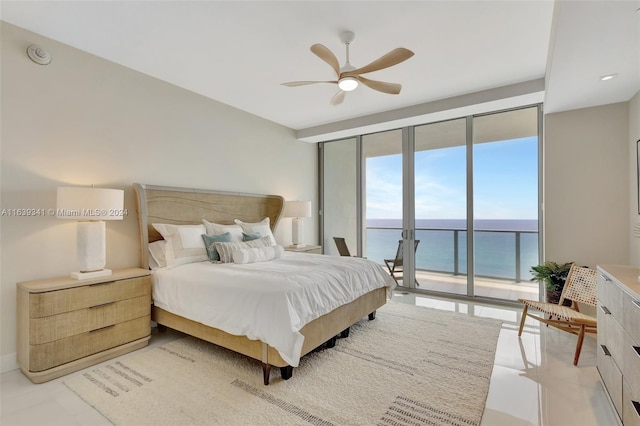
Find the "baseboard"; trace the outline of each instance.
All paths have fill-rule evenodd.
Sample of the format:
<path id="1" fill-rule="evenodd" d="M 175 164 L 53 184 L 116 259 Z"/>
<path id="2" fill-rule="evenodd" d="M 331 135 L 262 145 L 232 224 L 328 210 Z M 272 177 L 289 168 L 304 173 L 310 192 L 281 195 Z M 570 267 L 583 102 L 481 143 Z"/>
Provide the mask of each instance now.
<path id="1" fill-rule="evenodd" d="M 4 373 L 10 371 L 18 369 L 19 367 L 17 363 L 17 353 L 9 353 L 11 354 L 2 355 L 0 361 L 0 373 Z"/>

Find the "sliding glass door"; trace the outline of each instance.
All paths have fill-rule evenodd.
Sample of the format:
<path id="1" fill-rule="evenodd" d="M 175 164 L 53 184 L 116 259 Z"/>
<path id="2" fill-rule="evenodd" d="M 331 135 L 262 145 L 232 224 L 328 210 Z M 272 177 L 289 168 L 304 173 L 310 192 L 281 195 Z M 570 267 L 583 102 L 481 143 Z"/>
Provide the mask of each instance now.
<path id="1" fill-rule="evenodd" d="M 415 197 L 415 220 L 416 238 L 419 242 L 416 254 L 416 276 L 421 289 L 467 295 L 467 257 L 466 246 L 467 224 L 467 163 L 466 118 L 457 119 L 415 127 L 414 167 Z"/>
<path id="2" fill-rule="evenodd" d="M 475 263 L 474 289 L 475 295 L 510 300 L 521 298 L 538 299 L 539 284 L 530 282 L 530 267 L 538 264 L 539 241 L 538 200 L 538 186 L 539 174 L 538 107 L 531 107 L 475 117 L 473 123 L 473 194 L 474 240 L 473 255 Z"/>
<path id="3" fill-rule="evenodd" d="M 539 263 L 540 250 L 539 231 L 542 227 L 539 217 L 541 107 L 534 106 L 408 127 L 321 144 L 324 244 L 325 254 L 338 254 L 332 237 L 343 236 L 353 252 L 380 263 L 403 287 L 422 291 L 515 300 L 521 297 L 537 299 L 540 293 L 539 284 L 530 282 L 530 267 Z M 405 248 L 401 257 L 396 256 L 400 243 Z"/>

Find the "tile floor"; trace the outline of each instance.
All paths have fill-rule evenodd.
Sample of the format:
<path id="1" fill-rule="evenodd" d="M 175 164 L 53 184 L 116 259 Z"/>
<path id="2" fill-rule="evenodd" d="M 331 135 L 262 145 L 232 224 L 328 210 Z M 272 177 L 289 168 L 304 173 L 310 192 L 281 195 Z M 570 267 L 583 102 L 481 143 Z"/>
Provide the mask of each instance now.
<path id="1" fill-rule="evenodd" d="M 508 426 L 533 425 L 563 426 L 618 425 L 618 421 L 601 384 L 595 365 L 596 339 L 586 338 L 578 368 L 572 365 L 575 337 L 563 332 L 540 326 L 536 321 L 528 320 L 522 338 L 517 337 L 520 309 L 469 302 L 398 292 L 394 298 L 398 302 L 407 303 L 503 320 L 486 408 L 482 422 L 483 426 L 503 425 Z M 68 376 L 35 386 L 17 370 L 0 375 L 0 424 L 4 426 L 15 425 L 111 425 L 109 421 L 79 398 L 63 384 Z M 154 330 L 150 346 L 144 350 L 161 345 L 180 336 L 177 332 L 158 333 Z"/>

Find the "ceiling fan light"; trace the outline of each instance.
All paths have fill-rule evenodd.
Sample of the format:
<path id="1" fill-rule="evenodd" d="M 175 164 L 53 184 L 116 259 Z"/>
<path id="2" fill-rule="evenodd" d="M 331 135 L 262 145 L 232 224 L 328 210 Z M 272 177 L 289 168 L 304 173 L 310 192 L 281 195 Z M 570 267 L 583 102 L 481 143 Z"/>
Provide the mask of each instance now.
<path id="1" fill-rule="evenodd" d="M 344 77 L 339 80 L 338 85 L 341 90 L 346 92 L 355 90 L 356 89 L 358 85 L 358 81 L 356 78 L 352 77 Z"/>

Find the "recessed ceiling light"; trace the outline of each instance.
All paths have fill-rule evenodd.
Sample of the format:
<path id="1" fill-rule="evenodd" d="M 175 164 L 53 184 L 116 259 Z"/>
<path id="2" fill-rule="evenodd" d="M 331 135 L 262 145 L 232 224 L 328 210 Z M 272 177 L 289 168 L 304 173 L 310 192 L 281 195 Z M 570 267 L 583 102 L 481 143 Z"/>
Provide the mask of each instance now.
<path id="1" fill-rule="evenodd" d="M 614 78 L 619 74 L 615 73 L 613 74 L 605 75 L 600 77 L 601 81 L 606 81 L 610 80 Z"/>

